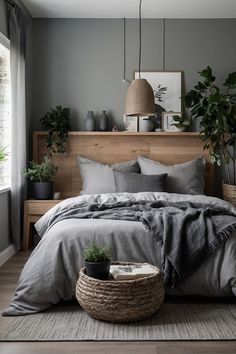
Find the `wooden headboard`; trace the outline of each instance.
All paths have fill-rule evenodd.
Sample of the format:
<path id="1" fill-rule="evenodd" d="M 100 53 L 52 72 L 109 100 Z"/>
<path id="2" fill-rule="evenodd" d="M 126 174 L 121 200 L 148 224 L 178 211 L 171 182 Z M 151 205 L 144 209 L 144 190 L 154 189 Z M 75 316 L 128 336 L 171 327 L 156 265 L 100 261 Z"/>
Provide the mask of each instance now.
<path id="1" fill-rule="evenodd" d="M 78 195 L 81 189 L 81 179 L 77 162 L 76 155 L 80 155 L 103 163 L 109 163 L 119 162 L 136 158 L 139 154 L 166 164 L 172 164 L 185 162 L 202 155 L 209 161 L 209 153 L 203 150 L 203 144 L 197 132 L 183 132 L 179 133 L 157 132 L 146 133 L 120 132 L 80 132 L 76 131 L 69 133 L 69 138 L 68 151 L 65 156 L 57 154 L 54 155 L 53 160 L 58 167 L 58 171 L 55 178 L 55 190 L 61 192 L 63 198 L 66 198 Z M 36 161 L 41 161 L 43 156 L 47 154 L 46 143 L 45 144 L 47 132 L 40 131 L 33 133 L 33 159 Z M 208 161 L 206 172 L 206 185 L 205 192 L 209 195 L 214 195 L 214 168 Z"/>

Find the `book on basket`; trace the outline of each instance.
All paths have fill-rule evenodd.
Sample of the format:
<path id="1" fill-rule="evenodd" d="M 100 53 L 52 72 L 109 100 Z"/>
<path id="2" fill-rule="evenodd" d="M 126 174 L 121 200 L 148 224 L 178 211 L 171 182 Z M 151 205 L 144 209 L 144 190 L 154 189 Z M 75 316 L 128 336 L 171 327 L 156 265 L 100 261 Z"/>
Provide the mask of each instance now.
<path id="1" fill-rule="evenodd" d="M 155 269 L 148 264 L 140 264 L 142 265 L 135 264 L 131 264 L 129 265 L 111 265 L 110 270 L 110 272 L 115 280 L 130 280 L 138 278 L 140 278 L 151 275 L 156 273 Z"/>

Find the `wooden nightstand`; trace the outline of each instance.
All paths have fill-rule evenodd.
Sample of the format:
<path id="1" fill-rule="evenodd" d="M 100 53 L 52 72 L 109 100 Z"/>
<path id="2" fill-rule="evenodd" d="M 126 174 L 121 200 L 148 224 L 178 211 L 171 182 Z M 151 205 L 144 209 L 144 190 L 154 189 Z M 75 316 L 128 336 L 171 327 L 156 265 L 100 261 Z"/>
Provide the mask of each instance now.
<path id="1" fill-rule="evenodd" d="M 30 242 L 31 244 L 30 224 L 35 222 L 50 209 L 57 204 L 63 200 L 41 200 L 29 199 L 31 200 L 26 200 L 24 203 L 24 220 L 23 241 L 23 250 L 25 251 L 29 250 Z"/>

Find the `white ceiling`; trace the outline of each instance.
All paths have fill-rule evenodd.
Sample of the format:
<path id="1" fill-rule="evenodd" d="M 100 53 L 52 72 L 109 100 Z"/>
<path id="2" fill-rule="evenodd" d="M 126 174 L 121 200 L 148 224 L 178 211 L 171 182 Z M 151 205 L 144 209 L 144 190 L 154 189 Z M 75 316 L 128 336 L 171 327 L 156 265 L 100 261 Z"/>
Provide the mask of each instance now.
<path id="1" fill-rule="evenodd" d="M 138 18 L 138 10 L 139 0 L 22 0 L 25 5 L 33 17 L 60 18 Z M 236 0 L 143 0 L 142 5 L 142 18 L 236 18 Z"/>

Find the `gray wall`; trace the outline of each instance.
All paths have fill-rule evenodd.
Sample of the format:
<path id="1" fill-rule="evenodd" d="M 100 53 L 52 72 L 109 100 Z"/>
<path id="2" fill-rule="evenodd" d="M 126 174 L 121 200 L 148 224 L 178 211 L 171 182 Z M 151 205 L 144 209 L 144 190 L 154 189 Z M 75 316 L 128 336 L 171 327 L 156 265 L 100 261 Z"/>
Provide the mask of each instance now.
<path id="1" fill-rule="evenodd" d="M 67 105 L 72 108 L 73 120 L 72 128 L 83 130 L 85 117 L 88 110 L 99 112 L 105 109 L 111 113 L 117 122 L 122 121 L 127 85 L 122 83 L 123 63 L 123 27 L 122 20 L 93 19 L 53 20 L 41 20 L 33 20 L 33 109 L 34 129 L 40 128 L 39 119 L 50 107 L 58 104 Z M 154 70 L 161 67 L 161 58 L 159 54 L 161 50 L 161 21 L 149 20 L 143 27 L 143 59 L 149 69 Z M 138 21 L 129 21 L 127 25 L 127 72 L 131 80 L 133 71 L 138 67 Z M 148 39 L 152 37 L 155 32 L 155 40 L 151 44 Z"/>
<path id="2" fill-rule="evenodd" d="M 115 121 L 121 125 L 124 109 L 124 103 L 127 85 L 122 83 L 123 57 L 123 27 L 122 20 L 116 19 L 33 19 L 33 130 L 40 129 L 39 119 L 52 107 L 60 104 L 69 106 L 72 110 L 72 129 L 84 130 L 84 121 L 88 110 L 93 110 L 98 113 L 105 109 L 111 113 Z M 224 19 L 220 20 L 166 20 L 166 31 L 165 70 L 182 70 L 184 74 L 184 88 L 188 90 L 192 87 L 198 78 L 198 71 L 208 65 L 212 66 L 219 81 L 224 80 L 226 73 L 236 70 L 236 19 Z M 143 20 L 143 27 L 142 70 L 163 70 L 163 45 L 162 40 L 163 20 Z M 127 75 L 131 80 L 133 71 L 138 69 L 138 20 L 127 20 Z"/>
<path id="3" fill-rule="evenodd" d="M 5 3 L 5 1 L 1 0 L 0 1 L 0 32 L 4 34 L 7 38 L 8 36 L 8 30 L 7 21 L 7 17 L 6 13 L 7 11 Z"/>

